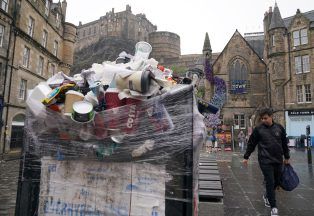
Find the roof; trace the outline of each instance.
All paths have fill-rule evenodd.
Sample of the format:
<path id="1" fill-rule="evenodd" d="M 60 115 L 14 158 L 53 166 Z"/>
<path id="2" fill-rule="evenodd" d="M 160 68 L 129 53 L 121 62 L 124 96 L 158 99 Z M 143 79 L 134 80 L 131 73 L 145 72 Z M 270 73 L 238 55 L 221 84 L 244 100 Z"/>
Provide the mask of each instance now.
<path id="1" fill-rule="evenodd" d="M 314 19 L 314 10 L 310 10 L 312 11 L 305 12 L 301 14 L 306 17 L 311 22 L 310 26 L 313 26 L 314 24 L 313 25 Z M 285 26 L 288 28 L 290 25 L 295 16 L 295 15 L 288 17 L 283 19 Z"/>
<path id="2" fill-rule="evenodd" d="M 207 31 L 206 33 L 203 47 L 203 52 L 206 51 L 212 51 L 210 42 L 209 37 Z"/>
<path id="3" fill-rule="evenodd" d="M 252 46 L 238 31 L 237 29 L 231 38 L 230 38 L 228 42 L 225 46 L 222 52 L 220 53 L 219 54 L 219 55 L 215 61 L 214 61 L 213 65 L 215 64 L 225 51 L 226 51 L 229 44 L 229 42 L 230 44 L 232 40 L 235 35 L 239 35 L 245 42 L 247 44 L 248 48 L 252 50 L 254 54 L 258 57 L 263 64 L 265 64 L 265 63 L 262 58 L 257 52 L 259 50 L 255 50 Z"/>
<path id="4" fill-rule="evenodd" d="M 256 36 L 244 36 L 244 39 L 249 43 L 251 47 L 258 55 L 261 59 L 263 59 L 264 45 L 264 35 L 260 35 Z"/>
<path id="5" fill-rule="evenodd" d="M 277 3 L 275 3 L 275 5 L 273 13 L 271 18 L 271 22 L 269 28 L 269 29 L 280 28 L 285 28 L 285 25 L 280 13 L 279 9 L 277 5 Z"/>

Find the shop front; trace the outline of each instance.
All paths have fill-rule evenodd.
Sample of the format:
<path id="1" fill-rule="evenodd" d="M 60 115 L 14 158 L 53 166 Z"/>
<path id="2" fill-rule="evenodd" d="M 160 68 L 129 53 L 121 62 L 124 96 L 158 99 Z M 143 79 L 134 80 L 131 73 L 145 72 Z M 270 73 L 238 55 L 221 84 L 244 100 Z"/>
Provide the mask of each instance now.
<path id="1" fill-rule="evenodd" d="M 290 141 L 289 145 L 291 146 L 300 147 L 306 146 L 306 142 L 303 143 L 303 139 L 305 138 L 306 134 L 306 128 L 309 124 L 311 131 L 310 133 L 312 146 L 314 143 L 314 132 L 313 134 L 314 126 L 314 109 L 297 109 L 295 110 L 289 110 L 285 111 L 287 136 L 288 136 Z"/>

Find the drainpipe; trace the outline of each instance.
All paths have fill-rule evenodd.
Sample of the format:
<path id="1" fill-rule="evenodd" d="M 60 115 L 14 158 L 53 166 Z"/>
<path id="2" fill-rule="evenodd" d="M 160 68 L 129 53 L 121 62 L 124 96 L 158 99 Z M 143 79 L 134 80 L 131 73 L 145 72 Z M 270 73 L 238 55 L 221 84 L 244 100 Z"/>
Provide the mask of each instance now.
<path id="1" fill-rule="evenodd" d="M 4 125 L 7 126 L 8 122 L 8 118 L 9 108 L 11 93 L 12 80 L 13 66 L 15 52 L 16 38 L 15 32 L 16 20 L 17 7 L 16 6 L 17 4 L 15 0 L 14 3 L 14 7 L 13 16 L 13 20 L 9 38 L 10 41 L 9 44 L 11 41 L 12 30 L 14 33 L 14 37 L 13 48 L 11 64 L 11 69 L 9 81 L 8 95 L 7 100 L 6 113 L 6 117 Z M 7 133 L 7 131 L 5 131 L 4 136 L 3 151 L 2 149 L 3 156 L 5 152 Z M 6 68 L 6 73 L 5 78 L 7 78 L 7 74 L 9 65 L 7 63 Z M 9 54 L 9 48 L 8 50 L 8 56 Z M 6 79 L 5 81 L 5 87 L 6 85 Z"/>
<path id="2" fill-rule="evenodd" d="M 289 78 L 288 80 L 284 82 L 283 86 L 284 98 L 283 97 L 284 101 L 284 111 L 283 109 L 284 115 L 284 121 L 286 124 L 286 118 L 285 114 L 286 106 L 286 102 L 285 98 L 286 96 L 285 91 L 285 87 L 288 83 L 289 81 L 290 83 L 292 75 L 291 66 L 291 37 L 290 39 L 291 35 L 290 32 L 287 32 L 288 40 L 288 56 L 289 62 L 288 60 L 289 70 Z"/>
<path id="3" fill-rule="evenodd" d="M 269 107 L 272 107 L 271 92 L 271 84 L 270 77 L 269 68 L 271 61 L 272 60 L 270 60 L 267 67 L 266 78 L 267 79 L 266 82 L 268 82 L 268 90 L 265 92 L 268 92 L 268 97 L 269 101 L 268 99 L 269 103 Z"/>
<path id="4" fill-rule="evenodd" d="M 7 77 L 8 71 L 9 65 L 8 67 L 9 61 L 9 55 L 11 40 L 12 30 L 12 26 L 10 26 L 10 31 L 8 43 L 7 54 L 7 58 L 8 58 L 5 68 L 4 84 L 3 95 L 3 107 L 5 107 L 6 102 L 5 98 L 6 88 Z M 4 154 L 5 148 L 5 140 L 6 128 L 4 131 L 4 134 L 3 145 L 3 149 L 2 153 Z M 0 120 L 2 120 L 3 114 L 3 112 L 1 112 L 0 115 Z M 1 133 L 0 134 L 0 143 L 2 139 Z M 4 128 L 5 128 L 6 124 L 6 123 L 3 124 Z M 1 127 L 0 129 L 0 133 L 2 131 Z M 9 107 L 6 107 L 6 111 L 8 108 Z"/>

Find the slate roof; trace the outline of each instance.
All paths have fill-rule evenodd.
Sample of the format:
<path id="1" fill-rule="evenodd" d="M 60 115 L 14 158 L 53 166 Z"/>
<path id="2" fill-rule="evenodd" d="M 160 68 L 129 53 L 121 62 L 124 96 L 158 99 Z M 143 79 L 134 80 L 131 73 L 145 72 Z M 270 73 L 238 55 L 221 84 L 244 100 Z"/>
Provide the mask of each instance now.
<path id="1" fill-rule="evenodd" d="M 274 9 L 271 19 L 271 23 L 270 24 L 269 29 L 280 28 L 285 28 L 285 25 L 280 13 L 279 9 L 277 5 L 277 4 L 276 2 Z"/>
<path id="2" fill-rule="evenodd" d="M 302 13 L 308 20 L 309 18 L 310 23 L 311 21 L 310 27 L 314 27 L 314 10 L 313 10 L 306 12 Z M 285 26 L 286 27 L 288 28 L 290 25 L 292 21 L 295 16 L 295 15 L 288 17 L 283 19 Z"/>

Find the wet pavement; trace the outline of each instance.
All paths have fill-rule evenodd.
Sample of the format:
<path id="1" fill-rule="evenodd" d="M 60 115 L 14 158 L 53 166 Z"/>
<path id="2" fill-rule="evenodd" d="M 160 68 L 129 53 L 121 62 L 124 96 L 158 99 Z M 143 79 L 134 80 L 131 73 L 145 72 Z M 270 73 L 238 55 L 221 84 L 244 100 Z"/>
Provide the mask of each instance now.
<path id="1" fill-rule="evenodd" d="M 224 197 L 221 202 L 203 203 L 200 204 L 200 212 L 199 216 L 266 216 L 270 215 L 270 209 L 264 206 L 262 196 L 264 189 L 262 183 L 263 178 L 257 162 L 257 156 L 255 152 L 251 157 L 248 167 L 242 166 L 242 157 L 243 153 L 237 152 L 218 152 L 216 153 L 202 153 L 202 155 L 217 159 L 218 165 L 223 187 Z M 295 170 L 298 174 L 300 179 L 300 184 L 293 192 L 277 191 L 277 202 L 280 216 L 314 216 L 314 182 L 313 165 L 308 165 L 307 158 L 307 152 L 305 151 L 291 149 L 291 163 Z M 18 177 L 19 161 L 14 158 L 8 158 L 7 160 L 0 163 L 0 216 L 14 215 L 16 193 Z M 311 155 L 314 156 L 314 150 Z"/>
<path id="2" fill-rule="evenodd" d="M 270 215 L 270 208 L 265 207 L 262 195 L 264 192 L 264 188 L 262 184 L 263 178 L 258 165 L 256 152 L 252 154 L 247 167 L 243 166 L 242 162 L 243 158 L 243 153 L 237 152 L 219 152 L 215 153 L 202 153 L 202 155 L 206 155 L 211 158 L 216 158 L 218 163 L 219 170 L 222 181 L 224 197 L 221 203 L 200 203 L 200 216 L 209 216 L 213 215 L 217 216 L 221 215 L 234 216 L 265 216 Z M 307 156 L 307 151 L 291 149 L 291 163 L 300 178 L 300 183 L 298 187 L 291 192 L 280 190 L 276 192 L 277 203 L 280 216 L 314 216 L 314 184 L 313 165 L 308 165 Z M 211 211 L 211 207 L 216 208 L 216 211 Z M 312 149 L 312 156 L 314 156 L 314 152 Z"/>
<path id="3" fill-rule="evenodd" d="M 10 159 L 5 161 L 0 159 L 0 216 L 13 216 L 15 212 L 16 195 L 18 178 L 18 174 L 20 162 L 20 160 L 16 159 Z"/>

